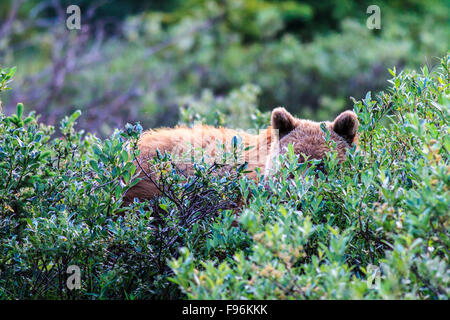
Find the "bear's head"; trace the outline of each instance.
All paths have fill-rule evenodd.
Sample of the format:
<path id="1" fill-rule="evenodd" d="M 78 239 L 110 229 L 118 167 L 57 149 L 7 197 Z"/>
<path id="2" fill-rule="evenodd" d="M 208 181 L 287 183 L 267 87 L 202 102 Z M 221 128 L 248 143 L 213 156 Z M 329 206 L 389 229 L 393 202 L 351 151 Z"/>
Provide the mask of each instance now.
<path id="1" fill-rule="evenodd" d="M 325 134 L 321 128 L 321 123 L 308 120 L 300 119 L 294 117 L 285 108 L 279 107 L 272 110 L 271 121 L 272 129 L 278 130 L 279 144 L 278 152 L 282 154 L 286 152 L 288 144 L 292 144 L 294 149 L 295 154 L 299 156 L 299 162 L 305 161 L 305 157 L 310 160 L 315 159 L 322 160 L 325 156 L 326 152 L 331 151 L 328 146 L 325 140 Z M 357 132 L 359 123 L 356 114 L 352 111 L 345 111 L 336 117 L 336 119 L 332 122 L 327 121 L 323 123 L 330 133 L 330 137 L 336 144 L 336 148 L 339 160 L 341 161 L 345 160 L 347 150 L 357 143 Z"/>

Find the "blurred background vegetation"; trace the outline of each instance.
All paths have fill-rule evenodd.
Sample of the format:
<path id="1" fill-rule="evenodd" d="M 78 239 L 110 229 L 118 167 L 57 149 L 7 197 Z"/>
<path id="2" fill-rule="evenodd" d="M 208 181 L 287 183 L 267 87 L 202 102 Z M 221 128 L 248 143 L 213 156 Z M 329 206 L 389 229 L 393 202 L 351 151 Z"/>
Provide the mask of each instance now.
<path id="1" fill-rule="evenodd" d="M 140 121 L 145 128 L 190 123 L 201 118 L 212 124 L 246 128 L 254 126 L 255 122 L 266 122 L 268 110 L 280 104 L 298 116 L 320 120 L 332 119 L 340 110 L 352 108 L 350 96 L 360 99 L 369 91 L 378 91 L 384 88 L 389 77 L 387 68 L 417 68 L 425 63 L 431 71 L 449 48 L 450 30 L 449 16 L 450 1 L 393 0 L 377 1 L 326 0 L 322 1 L 232 0 L 97 1 L 53 0 L 1 0 L 0 5 L 0 67 L 18 66 L 13 89 L 3 95 L 3 111 L 7 114 L 14 113 L 17 102 L 23 102 L 27 111 L 36 110 L 41 116 L 40 120 L 52 125 L 78 108 L 85 114 L 79 121 L 80 128 L 105 136 L 128 122 Z M 72 3 L 81 7 L 81 30 L 68 30 L 66 26 L 66 9 Z M 381 30 L 368 30 L 366 7 L 376 3 L 381 9 Z M 257 106 L 258 114 L 250 113 L 240 108 L 240 101 Z M 221 115 L 233 114 L 225 123 Z"/>

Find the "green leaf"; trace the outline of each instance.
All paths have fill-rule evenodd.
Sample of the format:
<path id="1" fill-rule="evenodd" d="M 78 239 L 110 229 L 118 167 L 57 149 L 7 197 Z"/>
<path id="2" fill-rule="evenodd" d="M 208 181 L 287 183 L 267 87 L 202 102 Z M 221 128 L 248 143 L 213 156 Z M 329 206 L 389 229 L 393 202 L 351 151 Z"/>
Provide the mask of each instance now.
<path id="1" fill-rule="evenodd" d="M 22 103 L 18 103 L 17 106 L 17 116 L 20 120 L 21 119 L 23 114 L 24 108 L 23 104 Z"/>

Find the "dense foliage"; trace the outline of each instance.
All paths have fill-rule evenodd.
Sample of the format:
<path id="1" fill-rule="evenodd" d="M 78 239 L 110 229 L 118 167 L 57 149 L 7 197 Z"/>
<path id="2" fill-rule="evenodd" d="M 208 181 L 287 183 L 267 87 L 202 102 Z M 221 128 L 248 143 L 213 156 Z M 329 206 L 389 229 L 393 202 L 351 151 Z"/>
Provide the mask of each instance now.
<path id="1" fill-rule="evenodd" d="M 143 128 L 139 125 L 127 125 L 123 131 L 117 131 L 108 139 L 101 141 L 93 135 L 74 130 L 75 122 L 80 115 L 78 111 L 63 119 L 60 125 L 61 137 L 55 139 L 53 127 L 37 123 L 38 117 L 31 113 L 25 117 L 23 104 L 18 104 L 16 113 L 9 117 L 0 112 L 0 182 L 2 186 L 0 193 L 0 298 L 7 299 L 45 298 L 50 299 L 79 298 L 99 299 L 174 298 L 180 297 L 180 291 L 166 279 L 172 273 L 166 261 L 178 256 L 180 246 L 203 249 L 198 254 L 205 259 L 214 246 L 208 236 L 228 227 L 233 221 L 230 211 L 225 209 L 235 208 L 238 196 L 238 179 L 245 166 L 225 168 L 198 163 L 193 177 L 185 177 L 175 166 L 169 155 L 161 155 L 153 161 L 154 170 L 159 172 L 157 184 L 165 197 L 149 203 L 123 203 L 123 197 L 128 189 L 138 181 L 135 175 L 137 165 L 141 165 L 136 143 Z M 80 290 L 70 291 L 66 284 L 68 267 L 74 265 L 80 267 L 82 286 Z M 13 68 L 2 73 L 0 85 L 5 88 L 14 72 Z M 231 230 L 229 247 L 238 239 L 237 249 L 244 241 Z M 215 222 L 218 214 L 221 222 Z M 220 169 L 221 175 L 215 173 Z"/>
<path id="2" fill-rule="evenodd" d="M 349 152 L 348 160 L 341 166 L 337 165 L 336 154 L 331 154 L 326 162 L 326 175 L 307 168 L 306 164 L 298 165 L 292 147 L 284 160 L 286 165 L 270 184 L 270 190 L 265 190 L 261 184 L 241 180 L 241 190 L 247 202 L 244 211 L 239 219 L 240 226 L 251 237 L 251 246 L 245 251 L 236 251 L 228 259 L 200 261 L 187 249 L 182 250 L 184 255 L 170 264 L 176 274 L 173 281 L 181 286 L 189 298 L 202 299 L 376 299 L 448 299 L 450 293 L 449 244 L 449 176 L 449 158 L 450 56 L 442 60 L 441 68 L 431 73 L 425 66 L 420 73 L 390 71 L 393 77 L 389 90 L 372 99 L 370 91 L 362 101 L 354 101 L 354 109 L 360 120 L 360 149 Z"/>
<path id="3" fill-rule="evenodd" d="M 142 128 L 139 124 L 126 126 L 104 140 L 73 128 L 81 112 L 64 117 L 60 124 L 60 136 L 55 135 L 55 128 L 38 122 L 34 111 L 24 116 L 24 106 L 18 103 L 15 115 L 0 114 L 0 280 L 0 297 L 4 299 L 33 298 L 143 299 L 147 298 L 244 299 L 374 299 L 379 298 L 448 299 L 450 295 L 449 242 L 449 158 L 450 56 L 446 55 L 437 70 L 405 71 L 389 70 L 392 76 L 388 90 L 373 97 L 370 92 L 360 101 L 354 100 L 354 109 L 360 121 L 360 148 L 350 150 L 346 162 L 338 166 L 335 153 L 330 153 L 325 162 L 325 174 L 298 162 L 292 148 L 279 160 L 286 165 L 267 185 L 261 181 L 250 181 L 244 176 L 245 166 L 238 163 L 227 167 L 197 162 L 194 176 L 186 177 L 180 172 L 169 154 L 159 155 L 150 163 L 159 174 L 157 183 L 163 196 L 150 202 L 123 203 L 123 195 L 136 181 L 136 170 L 140 163 L 136 143 Z M 237 102 L 255 127 L 263 127 L 269 117 L 257 109 L 255 86 L 247 85 L 220 100 L 206 94 L 183 112 L 183 122 L 197 120 L 212 124 L 232 122 Z M 66 285 L 67 269 L 72 264 L 81 268 L 81 289 L 69 290 Z M 0 88 L 5 90 L 14 73 L 13 69 L 1 71 Z M 237 138 L 230 141 L 235 160 L 239 142 Z M 219 111 L 205 107 L 209 104 L 221 107 Z M 243 210 L 235 210 L 240 201 Z"/>

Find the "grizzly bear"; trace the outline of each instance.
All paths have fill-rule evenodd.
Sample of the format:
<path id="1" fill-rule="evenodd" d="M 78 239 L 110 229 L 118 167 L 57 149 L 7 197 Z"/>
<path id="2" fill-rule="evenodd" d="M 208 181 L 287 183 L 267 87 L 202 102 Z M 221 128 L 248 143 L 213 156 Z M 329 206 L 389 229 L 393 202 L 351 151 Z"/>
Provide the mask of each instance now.
<path id="1" fill-rule="evenodd" d="M 127 192 L 126 199 L 131 202 L 133 198 L 144 199 L 150 199 L 158 194 L 158 188 L 146 177 L 149 173 L 154 177 L 147 160 L 157 156 L 157 149 L 161 153 L 169 153 L 173 155 L 189 154 L 183 161 L 181 156 L 177 162 L 188 176 L 193 171 L 192 158 L 198 150 L 202 156 L 206 155 L 215 161 L 222 159 L 219 146 L 224 146 L 226 151 L 230 152 L 230 141 L 239 135 L 245 148 L 241 160 L 248 163 L 248 176 L 254 180 L 257 176 L 255 169 L 259 167 L 267 179 L 276 172 L 274 164 L 278 154 L 285 152 L 289 144 L 293 145 L 294 151 L 299 157 L 300 162 L 304 161 L 304 155 L 309 159 L 322 159 L 329 148 L 325 141 L 324 134 L 318 122 L 295 118 L 285 108 L 279 107 L 273 110 L 271 116 L 271 125 L 257 134 L 225 128 L 219 128 L 203 125 L 195 126 L 191 128 L 186 127 L 166 128 L 146 131 L 141 136 L 138 142 L 141 160 L 138 167 L 142 180 Z M 335 141 L 339 161 L 344 161 L 347 151 L 353 144 L 357 144 L 357 131 L 359 123 L 356 114 L 351 111 L 346 111 L 337 116 L 333 122 L 323 122 L 330 133 L 330 138 Z"/>

